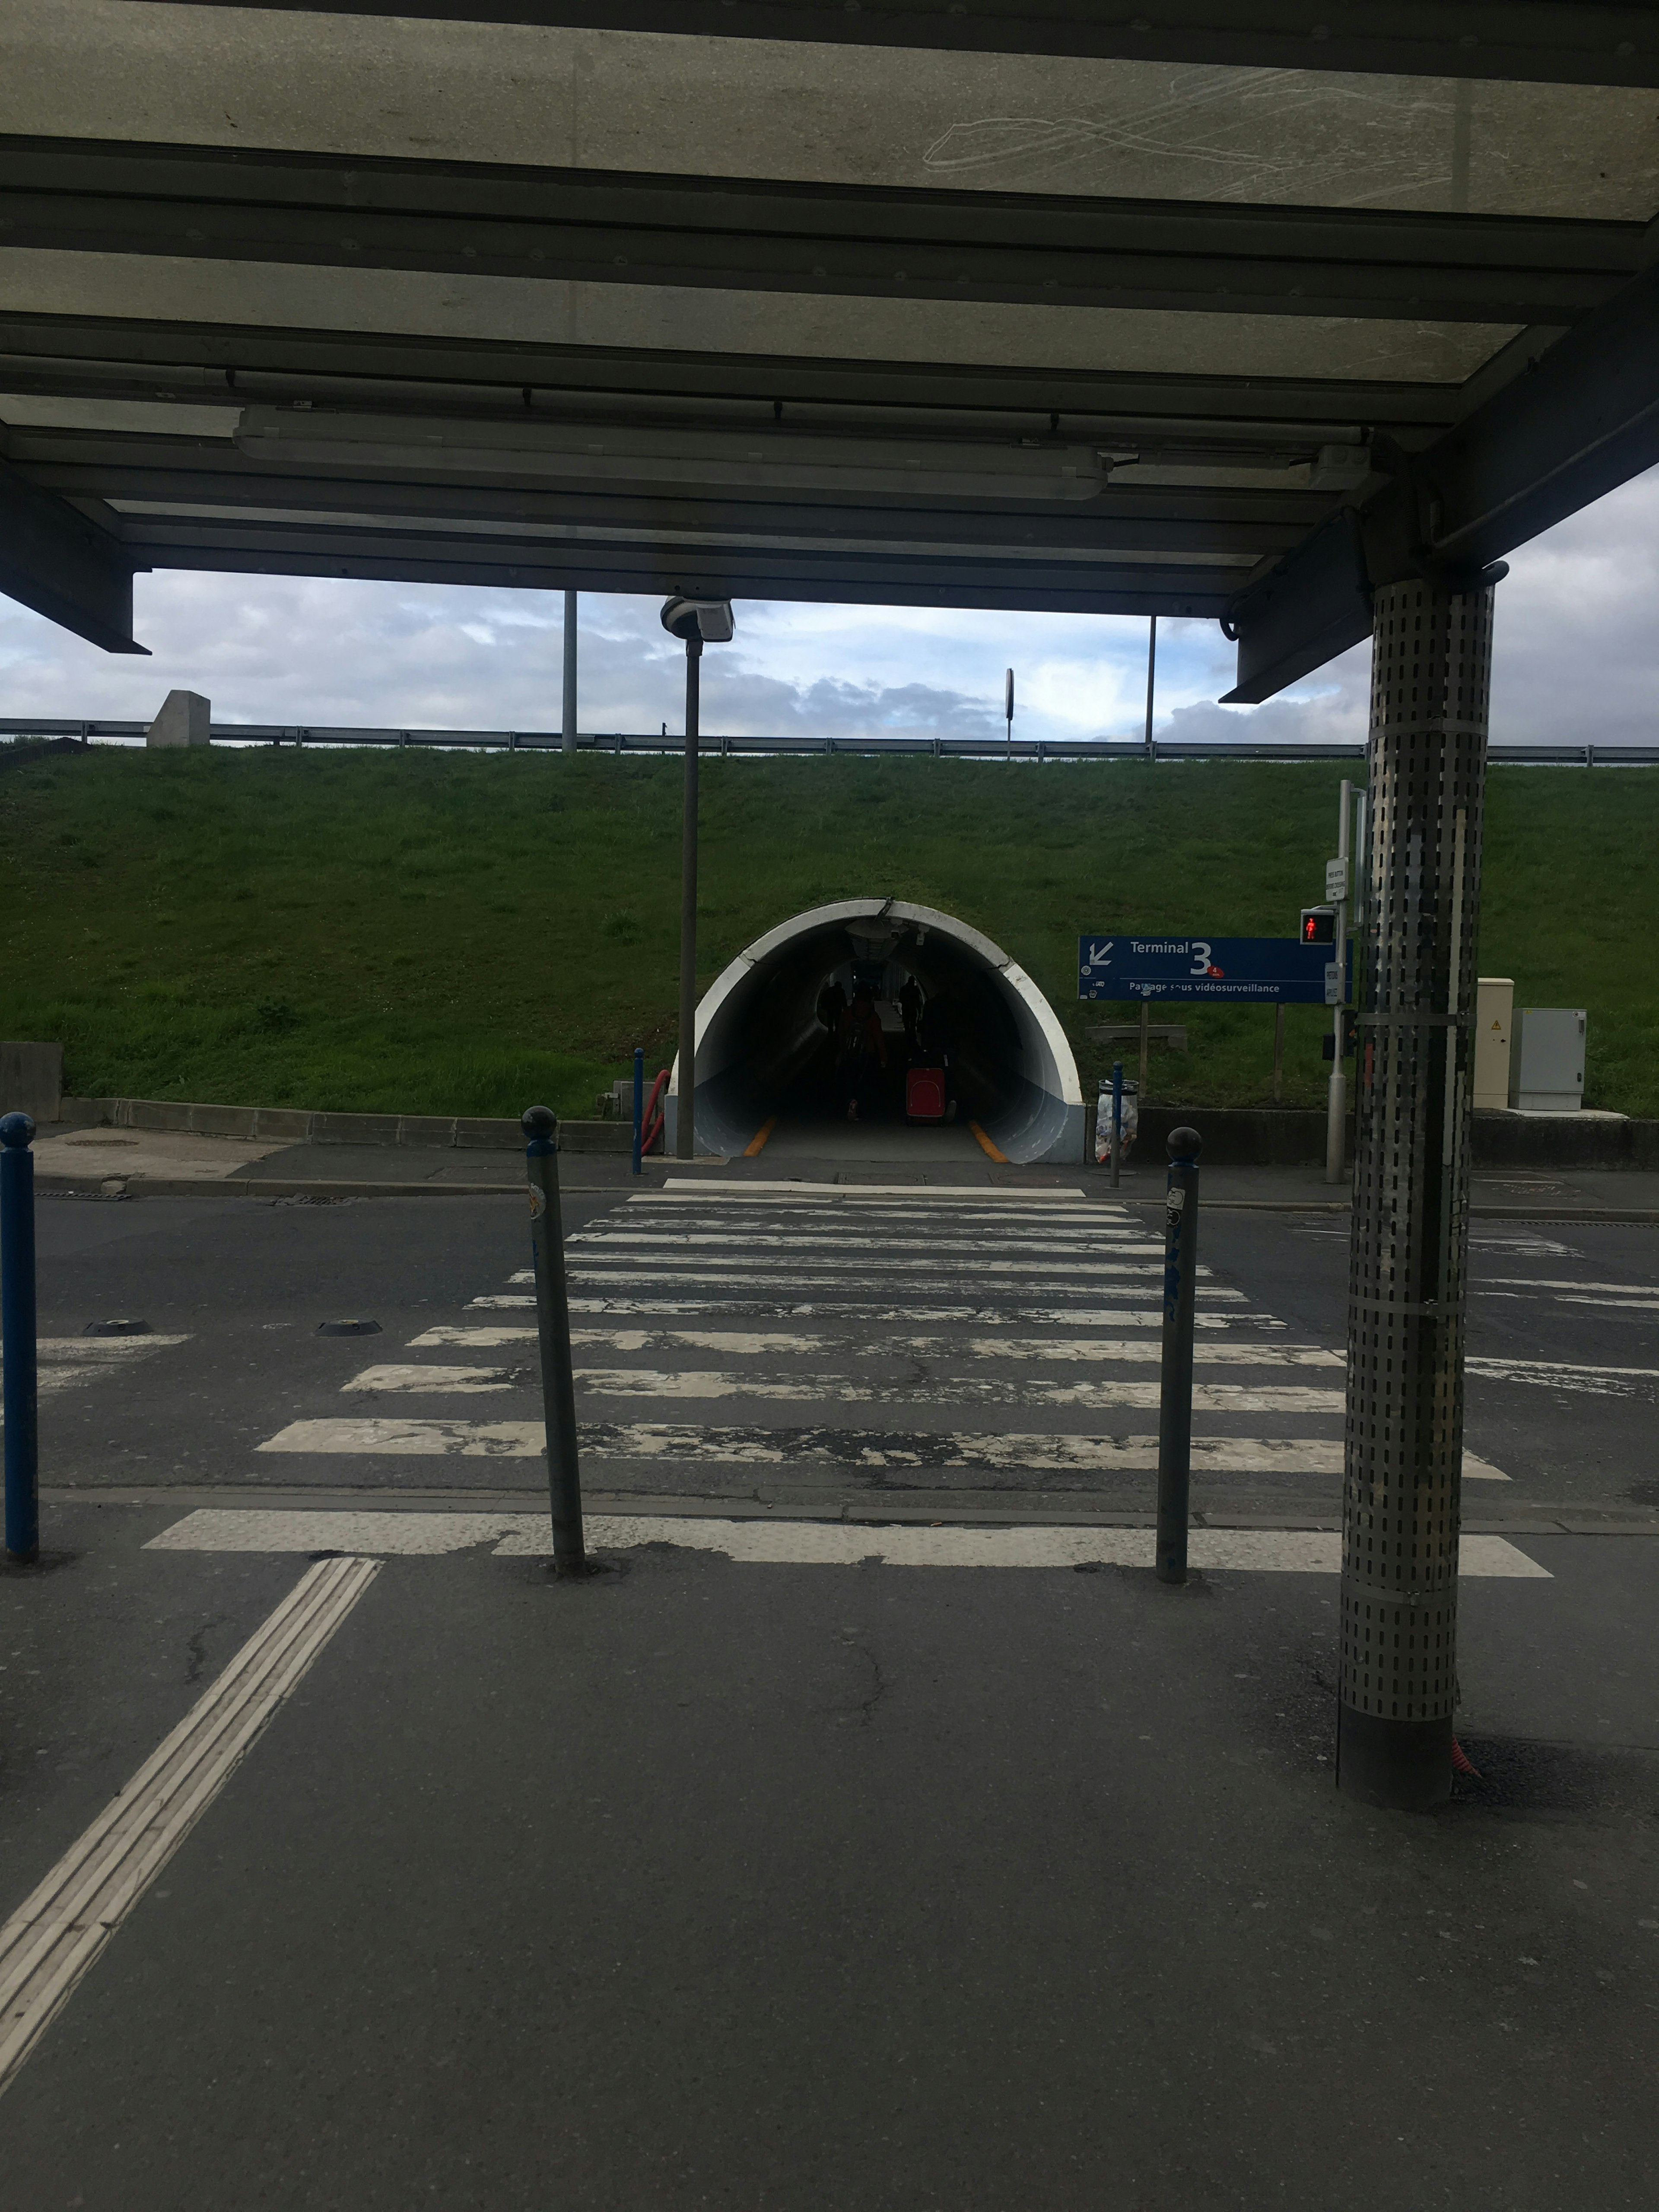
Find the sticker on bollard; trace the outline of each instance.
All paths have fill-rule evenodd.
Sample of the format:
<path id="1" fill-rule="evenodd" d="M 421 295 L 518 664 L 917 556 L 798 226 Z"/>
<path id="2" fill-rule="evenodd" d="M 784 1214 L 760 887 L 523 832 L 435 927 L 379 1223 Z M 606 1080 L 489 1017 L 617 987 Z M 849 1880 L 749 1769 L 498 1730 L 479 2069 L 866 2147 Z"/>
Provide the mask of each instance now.
<path id="1" fill-rule="evenodd" d="M 1184 1583 L 1188 1571 L 1196 1249 L 1200 1136 L 1185 1126 L 1171 1132 L 1165 1142 L 1170 1158 L 1166 1198 L 1165 1247 L 1155 1572 L 1163 1583 Z"/>

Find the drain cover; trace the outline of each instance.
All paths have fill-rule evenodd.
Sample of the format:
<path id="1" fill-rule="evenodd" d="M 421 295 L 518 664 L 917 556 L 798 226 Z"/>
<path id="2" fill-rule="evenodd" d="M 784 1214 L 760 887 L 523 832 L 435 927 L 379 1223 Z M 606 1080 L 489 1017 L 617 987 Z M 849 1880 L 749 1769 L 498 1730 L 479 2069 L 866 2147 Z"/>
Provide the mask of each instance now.
<path id="1" fill-rule="evenodd" d="M 365 1319 L 343 1319 L 325 1322 L 319 1324 L 317 1333 L 328 1336 L 361 1336 L 380 1333 L 380 1325 L 375 1321 Z"/>
<path id="2" fill-rule="evenodd" d="M 86 1324 L 82 1333 L 90 1336 L 132 1336 L 150 1333 L 150 1323 L 142 1319 L 118 1317 L 101 1320 Z"/>

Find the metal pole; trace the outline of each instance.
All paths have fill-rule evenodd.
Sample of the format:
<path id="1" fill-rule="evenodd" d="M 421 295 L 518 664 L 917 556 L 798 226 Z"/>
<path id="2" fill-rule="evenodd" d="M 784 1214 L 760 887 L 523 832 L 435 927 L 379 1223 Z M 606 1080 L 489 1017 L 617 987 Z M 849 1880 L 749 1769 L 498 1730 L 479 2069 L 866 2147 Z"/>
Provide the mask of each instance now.
<path id="1" fill-rule="evenodd" d="M 582 1573 L 586 1564 L 574 1382 L 560 1206 L 556 1116 L 545 1106 L 532 1106 L 520 1121 L 526 1139 L 526 1157 L 555 1571 L 561 1577 Z"/>
<path id="2" fill-rule="evenodd" d="M 1273 1054 L 1273 1095 L 1276 1103 L 1282 1101 L 1285 1030 L 1285 1004 L 1281 1000 L 1275 1006 Z"/>
<path id="3" fill-rule="evenodd" d="M 4 1549 L 8 1560 L 26 1564 L 37 1559 L 39 1550 L 36 1279 L 32 1142 L 36 1125 L 27 1114 L 15 1111 L 0 1119 L 0 1349 L 3 1360 L 4 1474 Z"/>
<path id="4" fill-rule="evenodd" d="M 1422 1810 L 1445 1801 L 1450 1790 L 1462 1469 L 1468 1157 L 1477 931 L 1492 642 L 1492 592 L 1411 580 L 1376 591 L 1370 728 L 1369 860 L 1350 1286 L 1337 1778 L 1345 1792 L 1373 1805 Z"/>
<path id="5" fill-rule="evenodd" d="M 1340 995 L 1332 1010 L 1334 1028 L 1333 1065 L 1328 1091 L 1328 1121 L 1325 1181 L 1328 1186 L 1341 1182 L 1345 1166 L 1346 1112 L 1346 1080 L 1343 1055 L 1346 987 L 1348 900 L 1346 877 L 1344 894 L 1336 904 L 1334 953 L 1343 982 Z M 1338 858 L 1346 864 L 1350 857 L 1351 781 L 1345 779 L 1340 783 Z"/>
<path id="6" fill-rule="evenodd" d="M 1121 1182 L 1122 1117 L 1122 1062 L 1119 1060 L 1114 1061 L 1112 1068 L 1112 1124 L 1110 1141 L 1110 1186 L 1119 1188 Z"/>
<path id="7" fill-rule="evenodd" d="M 1012 726 L 1014 714 L 1015 696 L 1014 671 L 1010 667 L 1006 672 L 1005 697 L 1005 714 L 1006 726 L 1006 742 L 1009 752 L 1012 753 Z"/>
<path id="8" fill-rule="evenodd" d="M 695 1145 L 696 900 L 698 853 L 698 770 L 701 637 L 694 635 L 686 639 L 686 690 L 683 818 L 681 928 L 676 1153 L 680 1159 L 693 1159 Z"/>
<path id="9" fill-rule="evenodd" d="M 578 592 L 567 589 L 564 593 L 564 626 L 563 629 L 562 749 L 568 753 L 576 750 L 578 732 Z"/>
<path id="10" fill-rule="evenodd" d="M 632 1172 L 636 1175 L 642 1173 L 642 1144 L 644 1076 L 644 1054 L 642 1047 L 636 1047 L 634 1054 L 633 1083 L 633 1125 Z"/>
<path id="11" fill-rule="evenodd" d="M 1154 758 L 1153 721 L 1156 659 L 1157 617 L 1154 614 L 1149 619 L 1146 696 L 1144 743 L 1147 760 L 1150 763 Z"/>
<path id="12" fill-rule="evenodd" d="M 1195 1271 L 1200 1172 L 1197 1159 L 1202 1144 L 1198 1132 L 1184 1126 L 1171 1132 L 1165 1142 L 1170 1160 L 1167 1189 L 1156 1549 L 1156 1574 L 1160 1581 L 1177 1584 L 1186 1581 L 1189 1507 Z"/>
<path id="13" fill-rule="evenodd" d="M 1138 1100 L 1142 1108 L 1146 1103 L 1149 1086 L 1150 1019 L 1150 1000 L 1142 1000 L 1140 1012 L 1140 1022 Z"/>

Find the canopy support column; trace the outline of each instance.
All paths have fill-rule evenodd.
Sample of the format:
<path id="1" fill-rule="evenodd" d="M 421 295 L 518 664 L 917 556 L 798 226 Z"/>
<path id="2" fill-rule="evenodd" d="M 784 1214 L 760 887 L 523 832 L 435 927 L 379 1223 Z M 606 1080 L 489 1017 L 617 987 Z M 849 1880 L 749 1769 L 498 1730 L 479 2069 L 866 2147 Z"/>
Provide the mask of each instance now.
<path id="1" fill-rule="evenodd" d="M 1492 639 L 1492 593 L 1410 580 L 1376 591 L 1369 772 L 1372 810 L 1349 1305 L 1338 1778 L 1345 1792 L 1374 1805 L 1422 1810 L 1450 1794 L 1463 1412 L 1465 1276 L 1474 978 Z"/>

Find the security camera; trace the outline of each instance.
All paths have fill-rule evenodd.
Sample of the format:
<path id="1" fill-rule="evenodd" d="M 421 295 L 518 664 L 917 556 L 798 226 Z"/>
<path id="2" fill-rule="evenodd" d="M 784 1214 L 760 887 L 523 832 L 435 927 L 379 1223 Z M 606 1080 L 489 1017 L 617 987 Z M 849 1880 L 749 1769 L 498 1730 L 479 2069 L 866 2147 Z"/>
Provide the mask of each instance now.
<path id="1" fill-rule="evenodd" d="M 705 644 L 730 642 L 734 634 L 734 617 L 730 601 L 676 597 L 669 599 L 661 609 L 661 621 L 665 629 L 688 643 L 695 639 Z"/>

